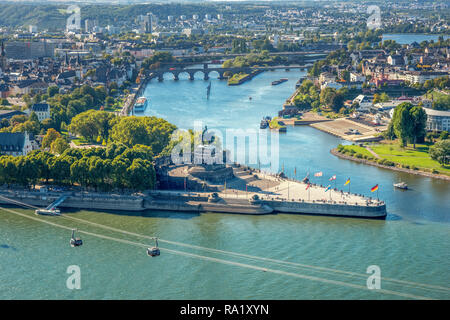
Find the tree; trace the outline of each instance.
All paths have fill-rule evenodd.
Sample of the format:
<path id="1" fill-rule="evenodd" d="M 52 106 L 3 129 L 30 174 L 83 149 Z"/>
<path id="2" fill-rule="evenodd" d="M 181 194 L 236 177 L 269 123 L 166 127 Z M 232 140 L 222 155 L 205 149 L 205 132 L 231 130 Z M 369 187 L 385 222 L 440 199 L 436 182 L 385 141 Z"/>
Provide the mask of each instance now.
<path id="1" fill-rule="evenodd" d="M 153 189 L 155 184 L 155 171 L 153 166 L 151 162 L 147 160 L 139 159 L 135 159 L 132 163 L 126 170 L 125 182 L 128 187 L 139 190 Z"/>
<path id="2" fill-rule="evenodd" d="M 70 148 L 69 144 L 65 139 L 60 137 L 60 138 L 55 139 L 51 144 L 50 149 L 52 153 L 61 154 L 67 149 Z"/>
<path id="3" fill-rule="evenodd" d="M 38 172 L 38 176 L 40 179 L 44 179 L 47 183 L 51 176 L 51 172 L 50 167 L 52 166 L 54 158 L 55 158 L 51 153 L 44 151 L 36 150 L 34 151 L 33 151 L 27 155 L 31 158 L 33 162 L 34 168 Z"/>
<path id="4" fill-rule="evenodd" d="M 402 146 L 406 146 L 408 142 L 412 142 L 415 148 L 416 141 L 421 140 L 425 137 L 426 133 L 426 120 L 427 118 L 425 110 L 419 106 L 414 106 L 408 102 L 404 102 L 395 108 L 393 117 L 392 121 L 394 129 L 395 135 L 401 139 Z"/>
<path id="5" fill-rule="evenodd" d="M 142 120 L 138 117 L 133 116 L 131 117 L 125 117 L 120 120 L 112 129 L 111 133 L 111 137 L 112 141 L 115 141 L 123 144 L 131 148 L 133 145 L 140 144 L 149 145 L 150 143 L 149 137 L 147 132 L 146 127 Z"/>
<path id="6" fill-rule="evenodd" d="M 47 132 L 42 141 L 42 148 L 50 148 L 52 143 L 52 142 L 61 137 L 60 133 L 55 130 L 56 129 L 51 128 L 47 130 Z"/>
<path id="7" fill-rule="evenodd" d="M 55 86 L 51 86 L 47 88 L 47 93 L 49 97 L 52 97 L 59 93 L 59 87 Z"/>
<path id="8" fill-rule="evenodd" d="M 138 117 L 132 116 L 130 117 L 120 117 L 117 122 L 112 128 L 110 135 L 111 140 L 122 144 L 128 147 L 132 147 L 139 144 L 150 146 L 155 155 L 159 154 L 170 141 L 170 136 L 176 127 L 163 119 L 155 117 Z"/>
<path id="9" fill-rule="evenodd" d="M 357 44 L 355 40 L 352 40 L 348 42 L 347 47 L 348 51 L 350 51 L 350 52 L 355 50 L 357 45 Z"/>
<path id="10" fill-rule="evenodd" d="M 395 132 L 393 124 L 393 122 L 391 121 L 388 126 L 387 130 L 383 133 L 383 135 L 386 139 L 393 140 L 396 138 Z"/>
<path id="11" fill-rule="evenodd" d="M 413 126 L 413 121 L 411 117 L 410 110 L 412 108 L 412 104 L 406 102 L 399 105 L 394 109 L 394 113 L 392 121 L 393 123 L 394 131 L 396 135 L 401 141 L 402 146 L 406 146 L 408 142 L 412 136 Z"/>
<path id="12" fill-rule="evenodd" d="M 436 144 L 431 147 L 430 147 L 429 151 L 430 157 L 434 160 L 438 161 L 441 165 L 445 166 L 449 164 L 450 162 L 450 139 L 446 139 L 436 143 Z"/>
<path id="13" fill-rule="evenodd" d="M 55 158 L 50 167 L 51 174 L 51 178 L 57 183 L 61 183 L 65 181 L 69 181 L 71 176 L 70 168 L 72 163 L 75 162 L 76 159 L 72 157 L 68 156 L 60 156 Z"/>
<path id="14" fill-rule="evenodd" d="M 320 96 L 320 103 L 321 103 L 329 107 L 335 112 L 339 112 L 339 111 L 343 106 L 344 99 L 344 95 L 340 92 L 338 92 L 333 88 L 328 87 L 321 91 Z"/>
<path id="15" fill-rule="evenodd" d="M 73 118 L 69 127 L 70 132 L 80 135 L 86 139 L 90 141 L 95 141 L 99 137 L 107 140 L 109 136 L 109 130 L 111 129 L 115 115 L 111 113 L 105 111 L 91 110 L 87 111 L 79 114 Z"/>
<path id="16" fill-rule="evenodd" d="M 443 110 L 445 111 L 450 110 L 450 95 L 447 95 L 443 96 L 439 96 L 434 100 L 432 105 L 433 109 L 438 110 Z"/>
<path id="17" fill-rule="evenodd" d="M 413 122 L 412 126 L 412 130 L 413 148 L 415 149 L 416 142 L 419 140 L 423 140 L 426 134 L 426 125 L 427 115 L 425 111 L 422 107 L 418 106 L 413 106 L 410 110 L 411 117 Z"/>
<path id="18" fill-rule="evenodd" d="M 29 121 L 35 122 L 39 124 L 39 120 L 37 115 L 34 111 L 32 112 L 31 112 L 29 117 Z"/>
<path id="19" fill-rule="evenodd" d="M 154 69 L 154 65 L 158 63 L 158 64 L 165 63 L 169 63 L 175 61 L 175 59 L 171 53 L 169 52 L 159 51 L 154 54 L 154 55 L 150 57 L 145 59 L 142 64 L 143 69 Z"/>

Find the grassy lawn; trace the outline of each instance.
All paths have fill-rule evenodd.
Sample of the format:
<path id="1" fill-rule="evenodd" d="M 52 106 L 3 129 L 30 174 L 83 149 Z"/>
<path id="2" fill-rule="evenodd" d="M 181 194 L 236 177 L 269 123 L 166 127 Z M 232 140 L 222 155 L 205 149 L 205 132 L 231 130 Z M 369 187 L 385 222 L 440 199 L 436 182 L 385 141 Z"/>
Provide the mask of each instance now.
<path id="1" fill-rule="evenodd" d="M 391 143 L 389 144 L 378 144 L 370 145 L 370 148 L 381 158 L 398 164 L 407 168 L 414 169 L 414 167 L 420 170 L 430 172 L 434 169 L 443 174 L 450 175 L 450 166 L 442 167 L 438 162 L 431 159 L 428 153 L 429 146 L 425 144 L 416 144 L 416 149 L 413 149 L 413 145 L 409 145 L 403 149 L 398 143 Z M 352 149 L 355 153 L 352 156 L 356 156 L 359 152 L 362 156 L 373 157 L 371 153 L 363 147 L 355 145 L 347 145 L 343 148 L 348 151 Z"/>
<path id="2" fill-rule="evenodd" d="M 428 153 L 429 146 L 424 144 L 416 144 L 416 150 L 412 146 L 408 146 L 402 149 L 398 144 L 391 144 L 389 145 L 381 144 L 370 147 L 371 149 L 381 157 L 394 162 L 402 164 L 411 166 L 415 166 L 421 169 L 433 169 L 437 170 L 441 173 L 445 174 L 450 175 L 450 167 L 445 168 L 441 166 L 438 162 L 431 159 Z"/>
<path id="3" fill-rule="evenodd" d="M 358 146 L 359 145 L 346 145 L 343 147 L 347 150 L 351 150 L 355 151 L 355 154 L 358 153 L 365 155 L 369 157 L 374 157 L 366 148 Z"/>
<path id="4" fill-rule="evenodd" d="M 278 129 L 284 127 L 286 127 L 282 125 L 278 122 L 282 120 L 277 117 L 274 117 L 269 123 L 269 127 L 272 129 Z"/>
<path id="5" fill-rule="evenodd" d="M 230 78 L 228 79 L 228 83 L 229 85 L 238 84 L 240 80 L 249 75 L 245 73 L 237 73 L 239 74 L 235 74 Z"/>
<path id="6" fill-rule="evenodd" d="M 76 138 L 71 140 L 75 145 L 80 146 L 85 145 L 92 144 L 94 143 L 90 142 L 84 138 L 82 137 L 78 137 Z"/>
<path id="7" fill-rule="evenodd" d="M 438 162 L 431 159 L 428 153 L 428 145 L 422 144 L 416 144 L 416 150 L 411 146 L 407 146 L 406 148 L 402 148 L 396 144 L 387 145 L 383 144 L 379 144 L 371 147 L 373 151 L 381 157 L 388 160 L 398 163 L 411 166 L 415 166 L 422 169 L 434 169 L 445 174 L 450 175 L 450 168 L 445 168 L 441 166 Z"/>
<path id="8" fill-rule="evenodd" d="M 428 97 L 429 99 L 433 98 L 433 100 L 435 100 L 442 97 L 445 97 L 446 95 L 438 91 L 434 90 L 433 91 L 424 95 L 424 97 Z"/>

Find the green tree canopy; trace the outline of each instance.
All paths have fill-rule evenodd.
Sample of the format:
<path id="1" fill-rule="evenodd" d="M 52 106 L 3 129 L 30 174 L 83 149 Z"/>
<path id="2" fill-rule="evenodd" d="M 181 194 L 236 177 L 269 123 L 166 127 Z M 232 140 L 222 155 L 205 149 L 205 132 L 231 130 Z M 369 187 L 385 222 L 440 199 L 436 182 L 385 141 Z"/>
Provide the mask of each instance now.
<path id="1" fill-rule="evenodd" d="M 438 161 L 441 165 L 446 165 L 450 164 L 450 139 L 446 139 L 436 143 L 436 144 L 430 147 L 429 151 L 430 157 L 434 160 Z"/>

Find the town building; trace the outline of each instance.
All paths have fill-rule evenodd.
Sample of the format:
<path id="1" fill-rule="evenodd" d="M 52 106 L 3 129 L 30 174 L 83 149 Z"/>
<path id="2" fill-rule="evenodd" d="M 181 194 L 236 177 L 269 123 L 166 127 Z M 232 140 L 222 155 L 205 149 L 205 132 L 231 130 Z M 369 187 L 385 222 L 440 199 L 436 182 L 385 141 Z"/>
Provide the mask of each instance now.
<path id="1" fill-rule="evenodd" d="M 424 108 L 425 111 L 427 115 L 427 120 L 426 129 L 429 131 L 450 131 L 450 111 L 437 110 L 426 108 Z"/>
<path id="2" fill-rule="evenodd" d="M 434 79 L 436 78 L 445 76 L 450 74 L 449 72 L 433 71 L 409 71 L 405 72 L 405 80 L 411 83 L 417 84 L 415 83 L 423 84 L 425 81 Z"/>
<path id="3" fill-rule="evenodd" d="M 46 119 L 50 118 L 50 107 L 46 102 L 42 102 L 40 103 L 36 103 L 31 106 L 30 109 L 28 109 L 27 113 L 30 114 L 33 112 L 35 112 L 37 116 L 39 121 L 41 122 Z"/>
<path id="4" fill-rule="evenodd" d="M 33 149 L 29 134 L 27 132 L 23 133 L 18 133 L 0 132 L 0 153 L 2 154 L 14 156 L 20 156 L 27 155 Z"/>
<path id="5" fill-rule="evenodd" d="M 368 96 L 364 95 L 359 95 L 351 102 L 354 103 L 358 103 L 359 106 L 358 111 L 367 111 L 371 108 L 373 104 L 372 101 L 373 99 Z"/>
<path id="6" fill-rule="evenodd" d="M 25 113 L 21 111 L 15 110 L 0 110 L 0 120 L 5 119 L 11 119 L 13 116 L 18 115 L 25 115 Z"/>
<path id="7" fill-rule="evenodd" d="M 364 75 L 358 73 L 352 72 L 350 72 L 350 81 L 353 82 L 365 82 L 366 78 Z"/>

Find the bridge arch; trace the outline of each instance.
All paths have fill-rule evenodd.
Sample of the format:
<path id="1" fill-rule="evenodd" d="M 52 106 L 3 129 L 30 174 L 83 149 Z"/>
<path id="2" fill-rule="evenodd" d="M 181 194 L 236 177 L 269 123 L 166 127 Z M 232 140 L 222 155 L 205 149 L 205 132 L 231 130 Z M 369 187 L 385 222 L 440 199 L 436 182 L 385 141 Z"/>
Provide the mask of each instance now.
<path id="1" fill-rule="evenodd" d="M 208 78 L 213 78 L 222 79 L 223 77 L 223 72 L 221 72 L 217 70 L 211 70 L 209 71 L 208 72 Z"/>
<path id="2" fill-rule="evenodd" d="M 204 80 L 208 80 L 209 79 L 208 74 L 208 73 L 202 70 L 196 69 L 198 70 L 194 70 L 190 73 L 192 73 L 192 80 L 196 79 L 195 78 L 195 74 L 196 75 L 199 73 L 201 73 Z"/>

